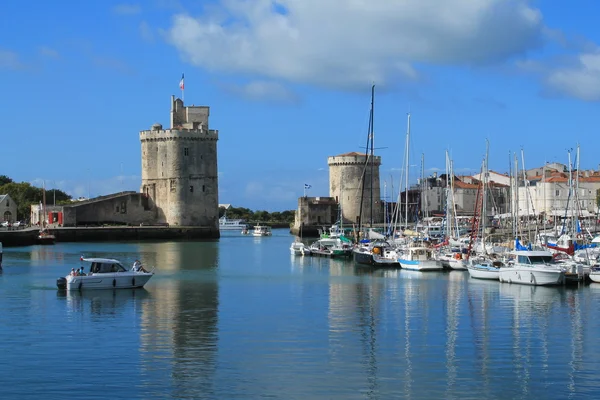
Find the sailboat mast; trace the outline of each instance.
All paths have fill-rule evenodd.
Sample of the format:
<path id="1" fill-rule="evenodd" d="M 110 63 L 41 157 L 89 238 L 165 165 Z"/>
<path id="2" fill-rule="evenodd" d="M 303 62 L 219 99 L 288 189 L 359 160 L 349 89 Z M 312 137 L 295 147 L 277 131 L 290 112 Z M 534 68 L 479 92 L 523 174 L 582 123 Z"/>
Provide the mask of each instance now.
<path id="1" fill-rule="evenodd" d="M 410 113 L 408 113 L 407 120 L 407 127 L 406 150 L 405 180 L 406 178 L 405 186 L 405 219 L 406 229 L 408 229 L 408 213 L 409 201 L 408 197 L 409 185 L 409 154 L 410 132 Z"/>
<path id="2" fill-rule="evenodd" d="M 371 124 L 370 129 L 370 159 L 371 163 L 370 180 L 370 228 L 374 227 L 373 226 L 373 209 L 374 197 L 373 188 L 374 166 L 374 105 L 374 91 L 375 85 L 372 85 L 371 98 L 371 115 L 370 120 Z"/>

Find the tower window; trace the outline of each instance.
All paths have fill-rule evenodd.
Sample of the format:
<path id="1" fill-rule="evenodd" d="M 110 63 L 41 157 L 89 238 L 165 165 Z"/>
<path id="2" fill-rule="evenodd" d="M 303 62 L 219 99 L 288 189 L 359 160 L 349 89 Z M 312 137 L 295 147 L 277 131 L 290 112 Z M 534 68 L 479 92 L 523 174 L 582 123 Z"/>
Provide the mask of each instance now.
<path id="1" fill-rule="evenodd" d="M 205 192 L 205 185 L 202 185 L 202 191 Z"/>
<path id="2" fill-rule="evenodd" d="M 170 182 L 170 190 L 171 192 L 175 192 L 176 190 L 176 181 L 175 179 L 171 179 Z"/>
<path id="3" fill-rule="evenodd" d="M 189 149 L 190 148 L 186 147 L 184 149 L 184 156 L 188 156 L 189 154 Z"/>
<path id="4" fill-rule="evenodd" d="M 194 189 L 193 191 L 193 187 L 191 184 L 190 186 L 189 189 L 190 187 L 190 192 L 192 192 L 193 194 Z"/>

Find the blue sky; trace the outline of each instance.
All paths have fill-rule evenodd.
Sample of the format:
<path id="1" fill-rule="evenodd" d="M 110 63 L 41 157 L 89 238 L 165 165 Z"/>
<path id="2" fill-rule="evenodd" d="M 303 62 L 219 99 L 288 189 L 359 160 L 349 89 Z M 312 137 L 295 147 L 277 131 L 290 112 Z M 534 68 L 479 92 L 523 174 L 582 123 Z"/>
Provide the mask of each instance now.
<path id="1" fill-rule="evenodd" d="M 272 211 L 295 209 L 305 182 L 313 185 L 308 194 L 328 196 L 327 156 L 360 150 L 366 143 L 371 83 L 376 85 L 375 126 L 375 150 L 382 158 L 381 176 L 391 190 L 402 174 L 407 112 L 411 111 L 410 181 L 420 176 L 420 158 L 424 154 L 426 173 L 445 170 L 445 151 L 451 153 L 456 174 L 478 173 L 485 150 L 485 139 L 490 141 L 490 169 L 508 172 L 509 152 L 523 152 L 527 169 L 552 161 L 567 163 L 567 151 L 581 144 L 581 167 L 598 169 L 600 78 L 600 31 L 594 28 L 600 5 L 591 0 L 573 0 L 566 4 L 548 0 L 425 0 L 403 1 L 375 0 L 186 1 L 168 0 L 83 2 L 79 1 L 34 2 L 2 2 L 0 8 L 0 101 L 2 125 L 0 172 L 18 180 L 62 189 L 75 196 L 100 195 L 122 190 L 139 190 L 141 162 L 138 132 L 158 122 L 168 125 L 170 94 L 180 95 L 178 85 L 182 71 L 186 77 L 185 104 L 211 105 L 211 128 L 220 130 L 219 150 L 220 202 Z"/>

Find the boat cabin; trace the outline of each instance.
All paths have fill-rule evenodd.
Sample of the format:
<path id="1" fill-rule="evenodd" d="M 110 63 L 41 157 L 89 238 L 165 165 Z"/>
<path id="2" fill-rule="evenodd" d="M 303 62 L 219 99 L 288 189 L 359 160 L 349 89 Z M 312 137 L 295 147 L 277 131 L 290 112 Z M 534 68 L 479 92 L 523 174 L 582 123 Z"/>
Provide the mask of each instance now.
<path id="1" fill-rule="evenodd" d="M 122 266 L 118 260 L 97 258 L 90 259 L 83 259 L 83 261 L 91 263 L 90 268 L 90 273 L 94 274 L 126 272 L 127 270 Z"/>

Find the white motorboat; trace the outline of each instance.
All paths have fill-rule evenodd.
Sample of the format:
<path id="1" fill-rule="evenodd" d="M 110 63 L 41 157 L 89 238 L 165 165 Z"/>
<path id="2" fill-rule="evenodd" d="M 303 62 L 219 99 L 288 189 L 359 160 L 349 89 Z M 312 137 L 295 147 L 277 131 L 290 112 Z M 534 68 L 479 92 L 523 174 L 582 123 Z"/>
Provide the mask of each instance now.
<path id="1" fill-rule="evenodd" d="M 306 245 L 302 242 L 298 241 L 296 241 L 291 244 L 290 249 L 291 254 L 294 255 L 302 256 L 306 255 L 310 255 L 310 251 Z"/>
<path id="2" fill-rule="evenodd" d="M 271 228 L 270 226 L 262 225 L 256 225 L 258 226 L 254 226 L 252 234 L 254 236 L 271 236 L 272 234 Z"/>
<path id="3" fill-rule="evenodd" d="M 56 279 L 58 289 L 75 290 L 106 289 L 122 289 L 141 288 L 149 281 L 154 274 L 153 271 L 148 272 L 143 267 L 139 269 L 133 267 L 128 271 L 119 260 L 103 258 L 82 258 L 81 262 L 90 263 L 89 272 L 85 274 L 85 270 L 82 266 L 81 274 L 73 269 L 70 275 Z"/>
<path id="4" fill-rule="evenodd" d="M 531 285 L 556 285 L 565 283 L 565 276 L 566 268 L 562 265 L 554 261 L 551 252 L 547 251 L 517 250 L 512 253 L 516 259 L 508 262 L 504 267 L 500 268 L 499 278 L 500 282 L 504 282 Z"/>
<path id="5" fill-rule="evenodd" d="M 589 277 L 592 282 L 600 283 L 600 265 L 596 264 L 597 265 L 594 265 L 590 268 Z"/>
<path id="6" fill-rule="evenodd" d="M 403 269 L 419 271 L 438 271 L 443 269 L 442 263 L 437 261 L 433 256 L 433 249 L 430 247 L 418 246 L 416 247 L 409 247 L 403 250 L 403 253 L 398 257 L 398 261 Z"/>
<path id="7" fill-rule="evenodd" d="M 501 261 L 495 260 L 486 259 L 467 263 L 467 267 L 470 277 L 477 279 L 499 280 L 500 270 L 504 265 Z"/>

